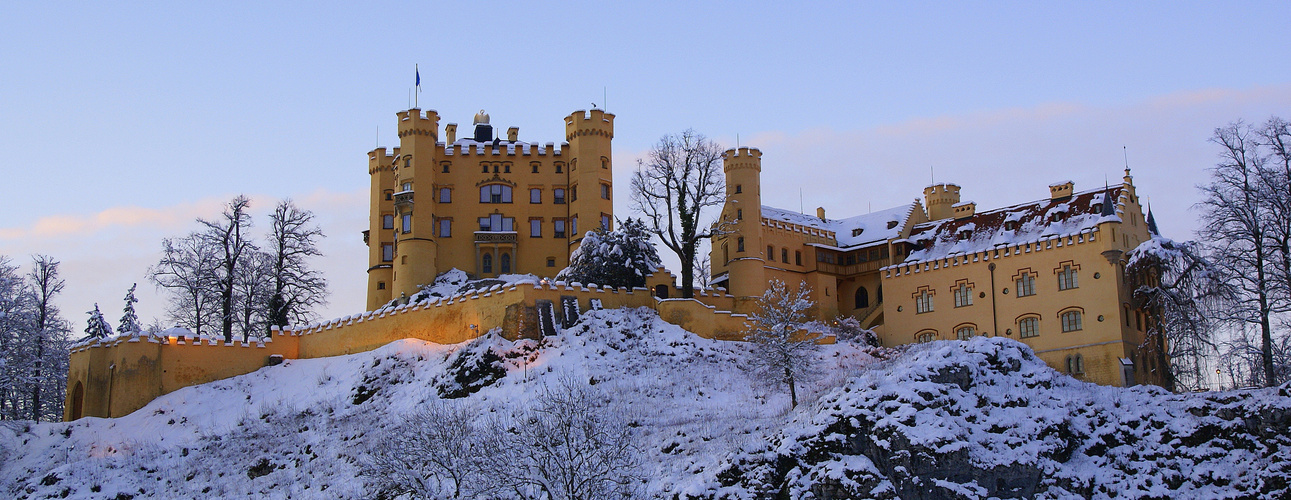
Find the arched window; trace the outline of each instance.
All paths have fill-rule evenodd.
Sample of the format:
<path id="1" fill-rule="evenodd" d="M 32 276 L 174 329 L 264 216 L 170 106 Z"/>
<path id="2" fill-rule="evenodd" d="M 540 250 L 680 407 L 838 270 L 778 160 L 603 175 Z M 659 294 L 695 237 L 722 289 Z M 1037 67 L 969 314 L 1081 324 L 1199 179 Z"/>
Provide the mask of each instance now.
<path id="1" fill-rule="evenodd" d="M 917 342 L 922 343 L 931 342 L 937 339 L 937 332 L 934 330 L 925 330 L 917 333 L 915 338 Z"/>
<path id="2" fill-rule="evenodd" d="M 502 274 L 509 274 L 511 271 L 511 257 L 509 253 L 502 253 L 500 260 L 500 268 Z"/>
<path id="3" fill-rule="evenodd" d="M 1080 310 L 1070 310 L 1061 313 L 1060 316 L 1063 332 L 1069 332 L 1082 330 L 1082 315 Z"/>
<path id="4" fill-rule="evenodd" d="M 869 301 L 868 292 L 865 287 L 858 287 L 855 294 L 855 309 L 861 309 L 870 307 Z"/>
<path id="5" fill-rule="evenodd" d="M 960 340 L 968 340 L 975 336 L 975 327 L 971 325 L 964 325 L 956 328 L 956 337 Z"/>
<path id="6" fill-rule="evenodd" d="M 481 258 L 482 270 L 483 273 L 492 273 L 492 266 L 493 260 L 491 254 L 487 253 L 484 253 Z"/>
<path id="7" fill-rule="evenodd" d="M 1079 354 L 1070 355 L 1066 356 L 1067 370 L 1068 374 L 1083 374 L 1084 372 L 1083 355 Z"/>
<path id="8" fill-rule="evenodd" d="M 933 311 L 933 295 L 927 290 L 923 290 L 915 297 L 916 307 L 916 313 L 925 313 Z"/>
<path id="9" fill-rule="evenodd" d="M 1022 338 L 1038 337 L 1038 328 L 1039 318 L 1034 316 L 1021 318 L 1018 323 L 1020 336 Z"/>
<path id="10" fill-rule="evenodd" d="M 480 187 L 480 203 L 512 203 L 512 187 L 501 184 L 488 184 Z"/>

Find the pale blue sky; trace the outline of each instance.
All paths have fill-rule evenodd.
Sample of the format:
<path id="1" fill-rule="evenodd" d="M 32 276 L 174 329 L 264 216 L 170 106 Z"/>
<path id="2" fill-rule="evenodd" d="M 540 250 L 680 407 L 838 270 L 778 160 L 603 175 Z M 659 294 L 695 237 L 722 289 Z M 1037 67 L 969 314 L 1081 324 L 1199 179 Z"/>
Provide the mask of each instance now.
<path id="1" fill-rule="evenodd" d="M 1045 197 L 1047 183 L 1071 177 L 1082 189 L 1119 179 L 1125 144 L 1140 188 L 1163 213 L 1162 227 L 1174 237 L 1189 238 L 1196 214 L 1188 212 L 1215 152 L 1204 142 L 1213 128 L 1239 118 L 1291 117 L 1291 64 L 1287 64 L 1291 2 L 1208 2 L 829 3 L 595 2 L 549 5 L 489 3 L 399 3 L 275 5 L 181 2 L 112 6 L 88 3 L 34 2 L 7 6 L 0 20 L 0 200 L 0 253 L 24 263 L 31 252 L 63 258 L 69 283 L 64 312 L 80 324 L 95 300 L 116 318 L 121 294 L 155 261 L 161 238 L 192 230 L 191 218 L 215 214 L 215 205 L 241 192 L 257 196 L 262 207 L 289 195 L 319 213 L 329 237 L 325 267 L 336 287 L 328 316 L 361 309 L 364 259 L 358 232 L 366 226 L 366 152 L 376 144 L 395 146 L 393 113 L 406 107 L 415 63 L 423 76 L 422 108 L 439 110 L 442 121 L 468 124 L 476 109 L 488 109 L 496 126 L 519 126 L 522 141 L 560 142 L 565 114 L 600 102 L 617 115 L 615 145 L 621 203 L 633 159 L 664 134 L 692 127 L 730 146 L 736 141 L 764 149 L 764 202 L 789 208 L 825 206 L 832 217 L 902 204 L 919 195 L 933 165 L 939 180 L 959 182 L 981 208 Z M 141 305 L 146 317 L 162 314 L 155 293 Z"/>

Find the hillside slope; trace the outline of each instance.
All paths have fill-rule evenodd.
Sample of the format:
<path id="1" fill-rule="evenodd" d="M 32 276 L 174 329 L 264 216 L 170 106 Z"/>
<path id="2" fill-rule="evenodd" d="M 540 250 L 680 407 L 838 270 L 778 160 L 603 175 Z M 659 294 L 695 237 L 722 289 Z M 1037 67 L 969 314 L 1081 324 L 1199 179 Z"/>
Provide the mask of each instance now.
<path id="1" fill-rule="evenodd" d="M 290 361 L 243 376 L 176 391 L 123 418 L 0 427 L 0 498 L 374 498 L 373 478 L 359 474 L 370 449 L 392 439 L 391 433 L 409 414 L 447 398 L 484 418 L 515 413 L 548 387 L 572 380 L 591 388 L 632 433 L 641 462 L 639 496 L 663 498 L 885 498 L 1089 497 L 1146 498 L 1189 497 L 1238 498 L 1276 497 L 1286 492 L 1290 398 L 1277 389 L 1174 396 L 1152 388 L 1116 389 L 1077 382 L 1048 368 L 1022 344 L 1002 339 L 939 342 L 910 347 L 888 361 L 875 359 L 898 351 L 872 351 L 845 343 L 824 347 L 818 356 L 824 373 L 799 391 L 806 403 L 791 412 L 783 388 L 765 386 L 746 370 L 748 345 L 702 339 L 660 320 L 652 310 L 589 311 L 576 326 L 543 342 L 513 342 L 490 335 L 465 344 L 446 346 L 406 340 L 370 352 L 333 358 Z"/>

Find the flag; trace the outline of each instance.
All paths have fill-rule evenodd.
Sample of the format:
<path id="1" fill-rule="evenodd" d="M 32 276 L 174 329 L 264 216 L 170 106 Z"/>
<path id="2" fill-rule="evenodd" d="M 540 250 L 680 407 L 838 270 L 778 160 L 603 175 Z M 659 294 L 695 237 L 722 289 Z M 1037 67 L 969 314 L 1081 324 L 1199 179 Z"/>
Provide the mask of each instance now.
<path id="1" fill-rule="evenodd" d="M 420 89 L 420 79 L 419 70 L 420 69 L 415 66 L 416 78 L 416 83 L 415 81 L 416 88 L 419 93 Z"/>

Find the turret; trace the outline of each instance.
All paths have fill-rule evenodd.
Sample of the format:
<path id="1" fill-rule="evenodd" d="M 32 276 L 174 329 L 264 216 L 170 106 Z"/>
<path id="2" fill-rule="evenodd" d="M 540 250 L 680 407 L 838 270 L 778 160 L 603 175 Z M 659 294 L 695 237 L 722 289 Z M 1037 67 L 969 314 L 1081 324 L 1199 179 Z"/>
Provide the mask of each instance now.
<path id="1" fill-rule="evenodd" d="M 380 147 L 369 152 L 370 196 L 370 214 L 369 229 L 364 232 L 364 238 L 369 250 L 367 309 L 372 310 L 389 301 L 393 284 L 392 268 L 394 247 L 394 230 L 386 227 L 387 215 L 393 222 L 394 215 L 393 198 L 394 176 L 393 167 L 394 157 L 399 154 L 399 148 L 395 149 L 394 154 L 388 154 L 386 148 Z"/>
<path id="2" fill-rule="evenodd" d="M 760 184 L 761 160 L 762 153 L 757 148 L 741 148 L 724 151 L 723 166 L 726 179 L 726 199 L 722 219 L 730 222 L 721 258 L 730 260 L 725 263 L 729 273 L 729 292 L 747 306 L 751 306 L 751 300 L 761 295 L 765 286 L 764 271 L 765 257 L 762 242 Z"/>
<path id="3" fill-rule="evenodd" d="M 576 247 L 583 234 L 604 224 L 612 229 L 613 219 L 613 176 L 611 143 L 613 136 L 614 115 L 599 109 L 593 109 L 589 112 L 577 111 L 566 117 L 566 139 L 571 158 L 568 171 L 570 207 L 571 251 Z"/>
<path id="4" fill-rule="evenodd" d="M 954 206 L 960 202 L 960 186 L 954 184 L 946 183 L 944 184 L 937 184 L 929 186 L 924 189 L 924 194 L 929 220 L 939 220 L 954 217 Z"/>
<path id="5" fill-rule="evenodd" d="M 421 110 L 414 108 L 397 114 L 399 119 L 400 154 L 394 160 L 393 190 L 394 228 L 396 244 L 393 262 L 392 297 L 411 296 L 419 291 L 421 285 L 432 283 L 437 273 L 436 262 L 437 246 L 434 238 L 432 205 L 436 158 L 439 116 L 435 110 L 427 110 L 423 116 Z"/>

